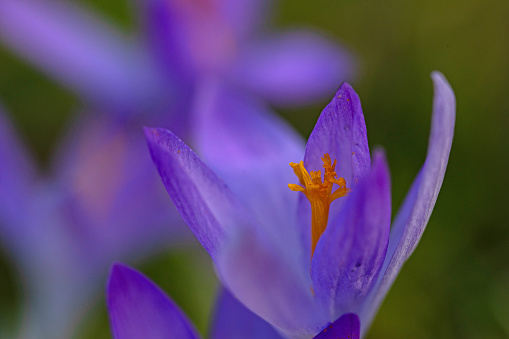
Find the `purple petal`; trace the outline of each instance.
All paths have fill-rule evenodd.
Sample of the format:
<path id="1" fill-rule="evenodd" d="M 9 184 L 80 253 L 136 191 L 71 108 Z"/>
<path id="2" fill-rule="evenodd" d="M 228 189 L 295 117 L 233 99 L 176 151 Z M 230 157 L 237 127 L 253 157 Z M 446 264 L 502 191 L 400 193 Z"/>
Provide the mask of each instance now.
<path id="1" fill-rule="evenodd" d="M 353 63 L 349 54 L 344 50 L 318 34 L 307 32 L 295 31 L 264 38 L 240 49 L 239 59 L 232 72 L 233 80 L 240 85 L 248 88 L 273 103 L 279 105 L 291 105 L 295 106 L 332 96 L 331 88 L 335 88 L 337 84 L 350 78 L 353 72 Z"/>
<path id="2" fill-rule="evenodd" d="M 224 243 L 230 229 L 241 227 L 246 224 L 246 217 L 241 215 L 245 212 L 234 195 L 216 175 L 208 168 L 188 146 L 169 131 L 162 129 L 145 128 L 145 134 L 151 155 L 166 188 L 178 211 L 202 245 L 215 261 L 218 250 Z"/>
<path id="3" fill-rule="evenodd" d="M 387 254 L 383 266 L 379 281 L 380 286 L 374 293 L 372 302 L 366 304 L 366 308 L 361 316 L 363 320 L 363 330 L 368 328 L 377 310 L 391 286 L 404 263 L 412 253 L 417 245 L 430 217 L 443 181 L 452 143 L 454 131 L 456 107 L 454 92 L 445 78 L 441 73 L 434 71 L 432 75 L 435 90 L 431 130 L 426 160 L 415 180 L 392 226 Z"/>
<path id="4" fill-rule="evenodd" d="M 248 170 L 252 167 L 277 167 L 282 163 L 285 169 L 290 168 L 288 162 L 296 161 L 303 156 L 304 144 L 301 137 L 285 122 L 279 118 L 264 105 L 257 101 L 241 93 L 216 82 L 209 82 L 202 87 L 195 105 L 196 126 L 194 136 L 200 151 L 208 162 L 215 168 L 234 171 L 241 170 Z"/>
<path id="5" fill-rule="evenodd" d="M 260 338 L 269 339 L 283 339 L 271 325 L 249 310 L 236 299 L 226 290 L 222 288 L 216 304 L 215 314 L 210 337 L 212 339 L 235 338 L 256 339 Z"/>
<path id="6" fill-rule="evenodd" d="M 268 244 L 269 239 L 263 238 L 263 234 L 258 234 L 254 229 L 253 232 L 238 232 L 227 245 L 221 253 L 217 262 L 217 271 L 224 286 L 239 300 L 253 312 L 277 328 L 279 332 L 289 337 L 309 337 L 320 331 L 327 322 L 327 318 L 322 309 L 312 295 L 309 274 L 297 267 L 295 262 L 284 257 L 274 250 L 274 244 Z M 286 239 L 280 239 L 279 244 L 283 243 Z"/>
<path id="7" fill-rule="evenodd" d="M 35 169 L 35 165 L 32 161 L 31 156 L 24 147 L 16 134 L 14 129 L 0 108 L 0 208 L 0 224 L 5 232 L 9 232 L 6 237 L 14 236 L 16 226 L 21 218 L 24 218 L 33 192 L 36 176 Z"/>
<path id="8" fill-rule="evenodd" d="M 345 178 L 348 187 L 353 187 L 361 178 L 369 173 L 371 165 L 366 128 L 360 100 L 357 94 L 349 84 L 343 83 L 332 100 L 323 110 L 308 140 L 304 161 L 309 171 L 321 170 L 323 162 L 321 159 L 325 153 L 329 153 L 332 159 L 336 159 L 338 163 L 336 169 L 339 176 Z"/>
<path id="9" fill-rule="evenodd" d="M 150 0 L 141 3 L 147 33 L 147 37 L 162 65 L 167 67 L 171 74 L 175 74 L 181 78 L 193 79 L 206 73 L 220 73 L 227 69 L 235 57 L 237 47 L 235 33 L 221 15 L 215 3 L 211 1 L 174 1 Z"/>
<path id="10" fill-rule="evenodd" d="M 269 6 L 266 0 L 215 0 L 223 17 L 229 24 L 235 34 L 239 38 L 245 38 L 253 33 L 264 22 L 268 12 L 269 12 Z"/>
<path id="11" fill-rule="evenodd" d="M 118 121 L 110 116 L 98 116 L 94 114 L 88 114 L 76 120 L 62 143 L 62 148 L 55 165 L 55 184 L 60 191 L 65 193 L 68 204 L 67 209 L 79 231 L 82 245 L 89 242 L 88 246 L 98 258 L 125 258 L 125 256 L 167 245 L 174 237 L 180 240 L 187 229 L 170 201 L 150 158 L 143 135 L 137 125 L 130 125 Z"/>
<path id="12" fill-rule="evenodd" d="M 163 0 L 142 0 L 138 1 L 145 37 L 158 62 L 160 67 L 165 71 L 167 76 L 177 78 L 184 87 L 188 86 L 187 82 L 196 75 L 195 65 L 190 54 L 188 43 L 190 39 L 186 34 L 185 26 L 186 22 L 183 14 L 179 12 L 175 2 Z M 181 87 L 180 86 L 174 89 L 178 91 Z"/>
<path id="13" fill-rule="evenodd" d="M 226 87 L 210 83 L 201 90 L 195 110 L 195 127 L 194 140 L 205 162 L 218 174 L 245 205 L 249 207 L 260 223 L 257 227 L 264 227 L 266 235 L 277 240 L 285 238 L 284 244 L 278 244 L 279 248 L 287 250 L 297 257 L 302 250 L 294 228 L 296 215 L 293 211 L 297 206 L 298 195 L 288 189 L 288 183 L 295 181 L 295 177 L 288 163 L 298 161 L 302 158 L 304 147 L 302 139 L 293 129 L 258 102 Z"/>
<path id="14" fill-rule="evenodd" d="M 357 183 L 371 171 L 371 163 L 368 145 L 366 127 L 359 97 L 350 85 L 343 83 L 332 100 L 323 110 L 308 140 L 304 160 L 304 164 L 309 171 L 323 170 L 323 163 L 321 159 L 325 153 L 329 154 L 332 160 L 337 160 L 336 171 L 339 177 L 344 177 L 348 188 L 354 188 Z M 310 253 L 310 223 L 311 217 L 309 203 L 306 198 L 301 196 L 299 203 L 299 212 L 301 223 L 301 230 L 303 245 L 307 248 L 306 253 Z M 340 198 L 331 205 L 330 215 L 336 215 L 345 200 Z"/>
<path id="15" fill-rule="evenodd" d="M 313 339 L 360 339 L 360 324 L 359 317 L 355 314 L 349 313 L 342 316 L 316 336 Z"/>
<path id="16" fill-rule="evenodd" d="M 117 109 L 132 109 L 132 106 L 147 105 L 152 101 L 157 79 L 146 59 L 121 36 L 76 5 L 72 5 L 62 1 L 52 0 L 0 0 L 0 39 L 11 48 L 58 80 L 92 101 L 113 106 Z"/>
<path id="17" fill-rule="evenodd" d="M 318 242 L 311 264 L 311 274 L 316 297 L 321 299 L 330 311 L 331 319 L 336 319 L 338 315 L 347 312 L 356 311 L 368 293 L 375 282 L 386 254 L 390 228 L 391 210 L 390 177 L 384 154 L 380 152 L 375 155 L 372 173 L 357 185 L 338 215 L 331 220 Z"/>
<path id="18" fill-rule="evenodd" d="M 171 338 L 180 339 L 188 339 L 199 338 L 198 334 L 184 314 L 165 293 L 145 276 L 131 268 L 120 264 L 115 264 L 111 270 L 107 288 L 107 304 L 113 338 L 118 339 L 160 338 L 165 339 Z"/>

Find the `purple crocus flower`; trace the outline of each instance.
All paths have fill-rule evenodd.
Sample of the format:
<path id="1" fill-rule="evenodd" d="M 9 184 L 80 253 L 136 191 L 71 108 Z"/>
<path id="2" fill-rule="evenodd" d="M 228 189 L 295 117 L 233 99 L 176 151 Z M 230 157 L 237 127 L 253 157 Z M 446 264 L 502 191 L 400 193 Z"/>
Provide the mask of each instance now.
<path id="1" fill-rule="evenodd" d="M 256 93 L 276 104 L 294 104 L 307 103 L 326 96 L 339 78 L 346 80 L 353 72 L 353 61 L 348 53 L 320 35 L 309 31 L 290 31 L 267 35 L 261 32 L 268 7 L 266 1 L 252 0 L 237 1 L 233 0 L 147 0 L 137 1 L 143 39 L 133 41 L 77 5 L 58 0 L 0 0 L 0 40 L 56 80 L 74 90 L 88 101 L 110 112 L 146 114 L 150 112 L 175 115 L 176 120 L 180 120 L 191 97 L 194 86 L 205 77 L 212 76 L 219 77 L 224 81 Z"/>
<path id="2" fill-rule="evenodd" d="M 189 320 L 172 300 L 157 286 L 146 277 L 133 269 L 120 264 L 115 264 L 111 270 L 107 286 L 107 301 L 111 327 L 114 339 L 160 338 L 171 339 L 198 339 L 200 336 Z M 247 309 L 224 289 L 218 298 L 209 338 L 214 339 L 252 338 L 277 339 L 283 339 L 269 324 Z M 358 317 L 354 314 L 345 314 L 315 337 L 316 339 L 359 338 L 360 325 Z"/>
<path id="3" fill-rule="evenodd" d="M 40 173 L 13 134 L 6 118 L 1 119 L 0 128 L 10 131 L 1 136 L 0 172 L 1 190 L 0 234 L 3 242 L 19 265 L 29 288 L 28 307 L 32 310 L 28 320 L 45 327 L 34 331 L 48 337 L 67 337 L 70 320 L 80 319 L 75 313 L 89 300 L 90 294 L 113 260 L 126 260 L 140 256 L 166 244 L 171 233 L 166 227 L 179 221 L 178 216 L 167 209 L 167 195 L 162 196 L 139 129 L 144 123 L 170 127 L 187 141 L 188 111 L 194 101 L 194 91 L 205 78 L 211 77 L 259 94 L 275 103 L 298 103 L 315 99 L 329 91 L 330 84 L 352 73 L 351 58 L 345 51 L 315 33 L 291 31 L 268 37 L 260 33 L 266 6 L 265 1 L 181 1 L 151 0 L 138 2 L 143 34 L 141 40 L 126 36 L 73 2 L 56 0 L 0 0 L 0 41 L 63 85 L 77 93 L 87 104 L 87 117 L 77 118 L 64 140 L 51 170 L 46 174 Z"/>
<path id="4" fill-rule="evenodd" d="M 111 264 L 115 260 L 138 260 L 188 238 L 181 219 L 169 203 L 169 198 L 161 186 L 144 144 L 140 144 L 137 127 L 131 130 L 107 115 L 101 118 L 85 115 L 75 121 L 67 136 L 62 141 L 63 147 L 56 153 L 52 168 L 46 174 L 39 170 L 5 115 L 0 108 L 0 210 L 0 242 L 15 262 L 27 289 L 21 329 L 32 333 L 24 332 L 19 335 L 24 338 L 39 337 L 63 338 L 70 336 L 88 305 L 92 296 L 97 294 Z"/>
<path id="5" fill-rule="evenodd" d="M 452 90 L 442 74 L 434 72 L 432 76 L 435 88 L 432 123 L 427 157 L 391 227 L 391 201 L 389 173 L 384 153 L 378 149 L 371 160 L 362 110 L 358 96 L 348 84 L 343 84 L 320 116 L 304 150 L 302 141 L 288 126 L 240 96 L 220 86 L 210 86 L 203 96 L 208 97 L 197 110 L 200 125 L 194 139 L 203 156 L 204 162 L 183 142 L 166 129 L 146 128 L 146 136 L 152 158 L 177 209 L 213 260 L 219 278 L 224 286 L 248 308 L 273 326 L 281 335 L 291 338 L 311 338 L 346 313 L 356 314 L 360 320 L 362 334 L 366 332 L 379 306 L 402 266 L 415 248 L 429 219 L 444 177 L 453 136 L 455 116 L 455 98 Z M 296 175 L 287 166 L 291 162 Z M 325 170 L 323 177 L 316 171 Z"/>

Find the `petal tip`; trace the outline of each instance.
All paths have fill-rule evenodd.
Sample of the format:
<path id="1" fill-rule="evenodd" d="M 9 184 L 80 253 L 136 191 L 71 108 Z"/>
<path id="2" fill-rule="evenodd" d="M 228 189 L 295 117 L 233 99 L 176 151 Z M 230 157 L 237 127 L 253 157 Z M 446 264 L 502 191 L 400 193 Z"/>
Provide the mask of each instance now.
<path id="1" fill-rule="evenodd" d="M 343 82 L 340 86 L 337 92 L 337 95 L 340 95 L 345 92 L 349 93 L 353 93 L 353 94 L 357 95 L 357 94 L 351 85 L 347 82 Z"/>
<path id="2" fill-rule="evenodd" d="M 341 88 L 345 87 L 343 88 L 353 89 L 351 85 L 346 81 L 344 82 L 340 85 L 340 89 Z"/>
<path id="3" fill-rule="evenodd" d="M 377 183 L 382 187 L 383 191 L 385 191 L 387 195 L 386 199 L 390 200 L 390 182 L 391 182 L 389 166 L 386 157 L 384 149 L 379 148 L 374 151 L 373 162 L 373 166 L 372 170 L 374 174 L 374 177 Z"/>
<path id="4" fill-rule="evenodd" d="M 440 71 L 433 71 L 431 76 L 434 86 L 433 120 L 437 119 L 437 123 L 433 123 L 433 125 L 440 125 L 437 130 L 441 130 L 446 131 L 451 137 L 451 142 L 454 130 L 456 111 L 456 100 L 454 92 L 446 77 Z M 433 127 L 431 135 L 435 134 Z"/>
<path id="5" fill-rule="evenodd" d="M 449 82 L 447 80 L 441 71 L 436 70 L 431 72 L 431 78 L 435 81 L 441 81 L 447 83 Z"/>
<path id="6" fill-rule="evenodd" d="M 151 153 L 155 152 L 157 150 L 164 150 L 166 151 L 173 150 L 184 144 L 172 131 L 162 128 L 154 128 L 144 127 L 144 132 L 147 143 Z"/>
<path id="7" fill-rule="evenodd" d="M 150 141 L 154 140 L 154 137 L 159 135 L 161 129 L 157 128 L 143 126 L 143 131 L 147 140 Z"/>
<path id="8" fill-rule="evenodd" d="M 455 103 L 455 97 L 454 92 L 449 82 L 445 76 L 439 71 L 434 71 L 431 73 L 431 77 L 436 91 L 441 93 L 442 95 L 447 97 L 448 100 L 454 103 Z"/>
<path id="9" fill-rule="evenodd" d="M 126 275 L 132 274 L 136 274 L 137 272 L 125 264 L 120 262 L 114 262 L 111 267 L 109 273 L 107 280 L 106 288 L 107 292 L 108 300 L 110 299 L 112 289 L 115 289 L 119 285 Z"/>
<path id="10" fill-rule="evenodd" d="M 336 93 L 334 100 L 336 100 L 341 105 L 349 106 L 353 110 L 353 114 L 357 116 L 360 112 L 362 116 L 362 111 L 360 107 L 361 105 L 359 96 L 353 87 L 347 82 L 343 82 L 340 86 Z"/>
<path id="11" fill-rule="evenodd" d="M 110 272 L 110 280 L 112 276 L 116 276 L 127 271 L 132 271 L 132 269 L 127 266 L 127 265 L 121 262 L 115 262 L 111 265 Z"/>
<path id="12" fill-rule="evenodd" d="M 376 148 L 373 153 L 373 169 L 379 168 L 383 168 L 384 169 L 388 172 L 388 164 L 385 150 L 382 148 Z"/>
<path id="13" fill-rule="evenodd" d="M 386 154 L 385 149 L 384 149 L 381 147 L 376 147 L 373 152 L 373 158 L 374 162 L 378 160 L 379 161 L 386 161 Z"/>

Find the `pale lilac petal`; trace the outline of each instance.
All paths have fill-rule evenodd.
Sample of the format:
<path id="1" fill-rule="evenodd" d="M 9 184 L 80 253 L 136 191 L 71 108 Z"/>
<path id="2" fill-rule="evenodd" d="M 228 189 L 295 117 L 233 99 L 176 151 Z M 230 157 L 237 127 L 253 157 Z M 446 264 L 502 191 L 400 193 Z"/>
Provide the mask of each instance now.
<path id="1" fill-rule="evenodd" d="M 172 200 L 176 206 L 179 213 L 203 246 L 215 262 L 218 251 L 225 243 L 229 230 L 245 226 L 247 215 L 234 195 L 227 187 L 198 157 L 188 146 L 169 131 L 163 129 L 145 128 L 145 134 L 152 159 Z"/>
<path id="2" fill-rule="evenodd" d="M 33 193 L 36 177 L 36 168 L 30 154 L 19 139 L 14 128 L 0 107 L 0 213 L 0 224 L 3 232 L 7 232 L 6 238 L 13 237 L 18 226 L 18 222 L 25 217 L 31 197 Z"/>
<path id="3" fill-rule="evenodd" d="M 260 27 L 264 22 L 270 11 L 268 1 L 264 0 L 215 0 L 220 11 L 224 18 L 229 24 L 238 39 L 242 39 L 254 33 L 256 29 Z"/>
<path id="4" fill-rule="evenodd" d="M 156 75 L 145 58 L 117 32 L 92 16 L 75 4 L 56 0 L 0 0 L 0 39 L 8 46 L 48 74 L 93 102 L 109 105 L 117 109 L 126 110 L 150 104 L 157 84 Z"/>
<path id="5" fill-rule="evenodd" d="M 77 119 L 72 125 L 67 135 L 61 142 L 62 147 L 54 164 L 54 185 L 65 194 L 68 203 L 66 207 L 75 226 L 79 231 L 81 244 L 89 243 L 88 248 L 94 248 L 91 255 L 100 258 L 120 258 L 161 247 L 173 240 L 181 240 L 188 231 L 171 202 L 154 167 L 146 147 L 146 142 L 139 126 L 135 125 L 131 126 L 117 120 L 110 116 L 87 114 Z"/>
<path id="6" fill-rule="evenodd" d="M 399 272 L 402 266 L 415 249 L 423 233 L 431 214 L 444 178 L 445 173 L 453 138 L 456 112 L 456 104 L 454 92 L 445 78 L 440 72 L 434 71 L 432 75 L 435 90 L 434 97 L 432 121 L 427 156 L 424 164 L 416 178 L 392 226 L 387 254 L 379 280 L 380 285 L 378 289 L 373 291 L 373 301 L 365 305 L 365 309 L 361 317 L 363 321 L 363 331 L 368 328 L 376 312 Z"/>
<path id="7" fill-rule="evenodd" d="M 216 82 L 209 81 L 201 87 L 194 109 L 194 117 L 196 117 L 193 139 L 197 145 L 199 151 L 211 166 L 220 170 L 248 170 L 252 167 L 262 167 L 272 168 L 276 167 L 276 171 L 280 170 L 277 166 L 281 163 L 292 172 L 288 163 L 294 161 L 303 156 L 304 148 L 304 142 L 295 130 L 267 107 L 260 102 L 238 91 Z M 271 180 L 271 178 L 259 178 L 260 182 L 266 179 Z"/>
<path id="8" fill-rule="evenodd" d="M 366 297 L 375 283 L 386 253 L 390 230 L 391 208 L 390 179 L 389 171 L 383 153 L 379 152 L 375 154 L 373 168 L 370 174 L 361 182 L 355 188 L 347 200 L 339 214 L 330 220 L 326 229 L 319 240 L 313 256 L 311 267 L 311 276 L 316 297 L 322 300 L 325 306 L 330 312 L 330 319 L 333 320 L 345 312 L 356 312 L 358 307 Z"/>
<path id="9" fill-rule="evenodd" d="M 107 288 L 107 303 L 112 333 L 115 339 L 137 339 L 141 338 L 162 339 L 196 339 L 200 337 L 187 318 L 174 302 L 157 286 L 141 273 L 121 264 L 115 264 L 111 270 Z"/>
<path id="10" fill-rule="evenodd" d="M 187 87 L 196 77 L 205 73 L 215 73 L 227 70 L 236 57 L 239 48 L 238 41 L 253 33 L 254 29 L 260 25 L 268 7 L 266 1 L 238 0 L 175 1 L 157 0 L 138 0 L 141 15 L 142 27 L 145 31 L 145 38 L 161 66 L 168 75 L 179 78 L 179 86 L 174 90 L 181 91 L 183 86 Z"/>
<path id="11" fill-rule="evenodd" d="M 289 105 L 296 106 L 320 99 L 324 99 L 333 94 L 332 89 L 342 82 L 351 78 L 353 73 L 353 62 L 351 56 L 344 50 L 320 35 L 315 33 L 299 31 L 293 31 L 263 38 L 248 45 L 243 45 L 239 53 L 239 58 L 232 71 L 232 79 L 238 84 L 247 88 L 276 105 Z"/>
<path id="12" fill-rule="evenodd" d="M 147 39 L 156 53 L 155 55 L 171 73 L 187 81 L 205 74 L 220 73 L 229 68 L 235 57 L 237 48 L 235 33 L 222 16 L 215 3 L 207 1 L 175 1 L 149 0 L 141 3 L 144 19 L 144 25 L 147 31 Z"/>
<path id="13" fill-rule="evenodd" d="M 213 339 L 234 338 L 257 339 L 261 338 L 268 339 L 282 339 L 281 335 L 279 335 L 271 325 L 249 310 L 226 290 L 222 289 L 218 298 L 216 305 L 210 338 Z"/>
<path id="14" fill-rule="evenodd" d="M 302 249 L 294 228 L 298 195 L 288 189 L 288 183 L 295 181 L 295 177 L 289 163 L 303 159 L 304 143 L 300 136 L 287 124 L 262 104 L 236 91 L 216 83 L 210 83 L 202 87 L 194 112 L 195 128 L 193 139 L 198 151 L 209 166 L 217 173 L 244 204 L 249 207 L 260 223 L 257 227 L 264 228 L 265 236 L 278 240 L 285 237 L 285 242 L 277 246 L 282 250 L 286 250 L 296 257 L 300 257 Z"/>
<path id="15" fill-rule="evenodd" d="M 357 94 L 349 84 L 343 83 L 332 100 L 323 110 L 308 140 L 304 161 L 309 171 L 322 170 L 323 161 L 321 159 L 326 152 L 337 161 L 336 171 L 340 177 L 344 177 L 348 187 L 353 187 L 361 178 L 369 173 L 371 164 L 365 123 L 360 100 Z"/>
<path id="16" fill-rule="evenodd" d="M 343 83 L 332 100 L 323 110 L 308 140 L 304 160 L 305 167 L 310 171 L 323 171 L 323 163 L 321 159 L 325 153 L 329 154 L 332 160 L 337 160 L 336 171 L 339 177 L 345 178 L 347 187 L 352 188 L 365 176 L 370 172 L 371 168 L 370 154 L 368 144 L 366 127 L 359 97 L 350 85 Z M 310 254 L 310 226 L 311 215 L 309 203 L 305 197 L 301 196 L 299 203 L 299 210 L 301 233 L 306 252 Z M 336 215 L 346 199 L 337 199 L 331 206 L 330 215 Z"/>
<path id="17" fill-rule="evenodd" d="M 182 12 L 180 13 L 175 1 L 157 0 L 138 0 L 138 4 L 142 26 L 147 43 L 160 67 L 165 72 L 167 76 L 179 79 L 179 85 L 175 90 L 180 91 L 190 85 L 187 82 L 191 81 L 196 75 L 196 66 L 192 59 L 188 45 L 190 37 L 186 35 L 186 21 Z"/>
<path id="18" fill-rule="evenodd" d="M 327 317 L 323 310 L 312 295 L 312 287 L 309 272 L 305 273 L 297 267 L 295 262 L 279 255 L 274 249 L 274 244 L 267 244 L 271 240 L 263 238 L 263 232 L 257 233 L 256 229 L 251 232 L 238 232 L 228 243 L 220 254 L 217 263 L 217 272 L 224 286 L 250 310 L 277 328 L 279 332 L 289 337 L 309 337 L 319 332 L 327 321 Z M 280 239 L 281 245 L 286 239 Z"/>
<path id="19" fill-rule="evenodd" d="M 359 317 L 355 314 L 349 313 L 342 316 L 316 336 L 313 338 L 316 339 L 360 339 L 360 324 Z"/>

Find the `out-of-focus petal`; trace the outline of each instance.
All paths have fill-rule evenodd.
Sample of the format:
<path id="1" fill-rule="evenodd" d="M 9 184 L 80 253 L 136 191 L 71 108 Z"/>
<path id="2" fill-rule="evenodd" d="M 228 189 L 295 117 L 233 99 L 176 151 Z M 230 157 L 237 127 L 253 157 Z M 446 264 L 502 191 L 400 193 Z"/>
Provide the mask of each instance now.
<path id="1" fill-rule="evenodd" d="M 240 51 L 239 59 L 235 65 L 231 75 L 234 82 L 253 91 L 276 105 L 298 105 L 325 98 L 333 94 L 331 89 L 341 82 L 350 79 L 353 73 L 353 62 L 351 57 L 347 52 L 320 35 L 315 33 L 294 31 L 264 38 L 247 45 L 243 45 Z"/>
<path id="2" fill-rule="evenodd" d="M 214 0 L 224 18 L 229 24 L 238 39 L 242 39 L 252 34 L 264 22 L 266 17 L 270 11 L 268 7 L 270 6 L 266 0 Z"/>
<path id="3" fill-rule="evenodd" d="M 212 82 L 203 87 L 196 101 L 194 125 L 195 131 L 193 139 L 204 160 L 224 181 L 243 203 L 247 205 L 261 223 L 256 227 L 264 227 L 265 235 L 277 241 L 284 238 L 286 242 L 277 244 L 280 249 L 290 251 L 294 257 L 299 257 L 302 250 L 294 228 L 298 195 L 288 189 L 288 183 L 294 181 L 295 177 L 288 163 L 298 161 L 303 157 L 304 143 L 299 135 L 288 125 L 271 112 L 264 105 L 229 88 Z"/>
<path id="4" fill-rule="evenodd" d="M 373 291 L 373 303 L 366 303 L 365 311 L 361 314 L 363 330 L 369 327 L 373 317 L 399 272 L 402 266 L 416 247 L 424 231 L 434 206 L 443 181 L 452 143 L 454 131 L 456 108 L 456 104 L 454 92 L 445 78 L 441 73 L 434 71 L 432 75 L 435 90 L 434 97 L 432 121 L 427 156 L 424 164 L 414 182 L 392 226 L 387 254 L 384 262 L 379 280 L 380 285 L 378 290 Z"/>
<path id="5" fill-rule="evenodd" d="M 234 195 L 228 188 L 198 157 L 186 144 L 169 131 L 163 129 L 145 128 L 145 134 L 152 159 L 157 168 L 165 186 L 178 211 L 203 246 L 215 261 L 218 252 L 228 235 L 228 230 L 245 226 L 247 216 L 244 210 Z"/>
<path id="6" fill-rule="evenodd" d="M 186 24 L 176 7 L 175 1 L 157 0 L 139 0 L 137 1 L 141 15 L 142 28 L 147 42 L 161 68 L 165 71 L 167 76 L 173 77 L 179 79 L 180 84 L 187 85 L 185 81 L 190 81 L 195 74 L 195 66 L 189 52 L 187 45 L 189 37 L 185 36 L 185 30 L 182 26 Z M 179 91 L 181 86 L 174 89 Z"/>
<path id="7" fill-rule="evenodd" d="M 11 232 L 15 232 L 18 227 L 18 222 L 26 216 L 27 206 L 32 195 L 36 177 L 35 166 L 29 153 L 24 147 L 15 132 L 15 130 L 4 114 L 0 105 L 0 224 L 3 231 L 8 232 L 5 237 L 14 236 Z"/>
<path id="8" fill-rule="evenodd" d="M 180 80 L 188 81 L 205 74 L 214 73 L 220 73 L 227 69 L 235 57 L 237 48 L 236 44 L 235 33 L 224 19 L 213 1 L 175 1 L 149 0 L 141 3 L 144 14 L 144 25 L 147 31 L 147 38 L 161 63 L 171 74 L 178 76 Z"/>
<path id="9" fill-rule="evenodd" d="M 312 294 L 312 288 L 309 273 L 303 274 L 299 268 L 295 267 L 296 263 L 288 260 L 273 249 L 276 247 L 255 230 L 237 232 L 220 253 L 217 263 L 217 272 L 224 286 L 249 309 L 277 328 L 280 333 L 291 338 L 310 337 L 319 332 L 328 320 L 324 311 L 316 301 Z M 286 240 L 281 238 L 280 243 Z"/>
<path id="10" fill-rule="evenodd" d="M 199 151 L 211 166 L 220 170 L 248 170 L 252 167 L 265 167 L 272 168 L 283 162 L 286 169 L 291 167 L 287 164 L 291 161 L 296 161 L 295 157 L 303 157 L 304 143 L 301 137 L 285 122 L 279 118 L 264 105 L 256 100 L 217 82 L 210 81 L 201 87 L 194 109 L 195 124 L 194 139 Z M 260 178 L 259 181 L 272 180 L 271 178 Z"/>
<path id="11" fill-rule="evenodd" d="M 381 268 L 386 253 L 390 229 L 391 208 L 390 177 L 384 154 L 380 152 L 375 155 L 372 172 L 361 182 L 356 186 L 339 214 L 332 219 L 318 242 L 311 264 L 311 276 L 313 280 L 313 287 L 316 295 L 330 311 L 330 317 L 332 321 L 345 312 L 357 312 L 356 308 L 368 294 L 376 279 Z"/>
<path id="12" fill-rule="evenodd" d="M 360 339 L 360 324 L 359 317 L 355 314 L 349 313 L 342 316 L 316 336 L 313 339 Z"/>
<path id="13" fill-rule="evenodd" d="M 81 9 L 77 5 L 57 0 L 0 0 L 0 38 L 5 44 L 42 69 L 48 74 L 93 102 L 104 104 L 123 111 L 150 104 L 154 100 L 153 96 L 157 83 L 157 76 L 144 56 L 116 32 Z"/>
<path id="14" fill-rule="evenodd" d="M 365 176 L 370 172 L 371 168 L 370 154 L 368 144 L 366 127 L 359 97 L 349 84 L 343 83 L 332 100 L 323 110 L 308 140 L 305 153 L 304 164 L 309 171 L 323 171 L 323 162 L 321 158 L 327 152 L 333 161 L 337 160 L 336 171 L 339 177 L 345 178 L 347 187 L 352 189 Z M 310 253 L 310 225 L 311 215 L 309 201 L 301 195 L 299 203 L 299 210 L 301 231 L 303 242 L 302 246 L 307 248 L 306 253 Z M 331 204 L 330 215 L 333 216 L 337 214 L 346 199 L 338 199 Z"/>
<path id="15" fill-rule="evenodd" d="M 187 318 L 169 297 L 158 287 L 146 277 L 140 273 L 126 266 L 116 263 L 111 270 L 107 288 L 107 303 L 112 333 L 115 339 L 137 339 L 141 338 L 162 339 L 196 339 L 200 337 Z"/>
<path id="16" fill-rule="evenodd" d="M 95 114 L 88 114 L 77 119 L 73 124 L 68 134 L 61 144 L 65 146 L 59 152 L 55 165 L 55 177 L 59 179 L 55 183 L 60 191 L 65 193 L 69 202 L 67 209 L 72 220 L 80 230 L 81 244 L 89 243 L 89 248 L 94 248 L 91 254 L 101 258 L 124 258 L 126 254 L 133 255 L 139 252 L 164 246 L 175 237 L 180 240 L 188 231 L 171 202 L 151 161 L 143 135 L 137 125 L 131 126 L 110 116 L 99 116 Z"/>
<path id="17" fill-rule="evenodd" d="M 234 338 L 257 339 L 261 338 L 268 339 L 283 339 L 271 325 L 249 310 L 236 299 L 226 290 L 222 289 L 216 303 L 215 314 L 210 337 L 212 339 Z"/>

